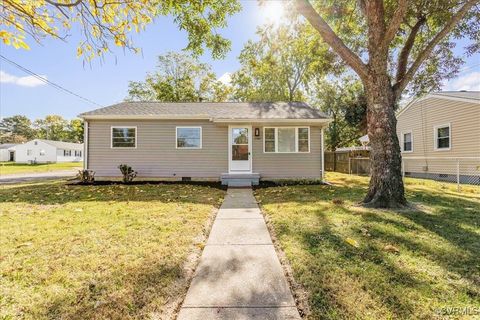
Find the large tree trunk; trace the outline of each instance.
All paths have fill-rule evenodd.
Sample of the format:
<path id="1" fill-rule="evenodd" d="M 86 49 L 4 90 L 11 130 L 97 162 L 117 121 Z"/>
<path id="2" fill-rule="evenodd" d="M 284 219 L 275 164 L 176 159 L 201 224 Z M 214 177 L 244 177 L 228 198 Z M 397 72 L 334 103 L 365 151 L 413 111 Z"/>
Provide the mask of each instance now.
<path id="1" fill-rule="evenodd" d="M 387 75 L 375 77 L 365 88 L 367 99 L 367 109 L 368 135 L 370 140 L 371 152 L 371 177 L 368 192 L 363 202 L 365 206 L 380 208 L 389 208 L 402 207 L 407 204 L 404 193 L 404 188 L 402 179 L 400 147 L 396 132 L 395 102 L 395 96 Z"/>
<path id="2" fill-rule="evenodd" d="M 389 208 L 402 207 L 407 204 L 405 197 L 402 178 L 402 162 L 397 134 L 397 120 L 395 117 L 395 95 L 387 77 L 380 76 L 367 85 L 365 89 L 367 97 L 368 136 L 370 140 L 371 152 L 371 174 L 370 183 L 367 195 L 363 201 L 365 206 L 379 208 Z"/>

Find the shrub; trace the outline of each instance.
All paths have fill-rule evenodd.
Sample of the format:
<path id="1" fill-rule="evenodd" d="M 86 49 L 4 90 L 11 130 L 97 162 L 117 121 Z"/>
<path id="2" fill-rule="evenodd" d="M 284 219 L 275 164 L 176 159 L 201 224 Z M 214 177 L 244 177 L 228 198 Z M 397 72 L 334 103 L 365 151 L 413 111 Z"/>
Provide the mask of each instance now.
<path id="1" fill-rule="evenodd" d="M 95 172 L 92 170 L 79 170 L 77 176 L 81 183 L 87 184 L 91 184 L 94 183 L 95 178 L 94 180 Z"/>
<path id="2" fill-rule="evenodd" d="M 136 177 L 137 173 L 138 172 L 134 171 L 132 167 L 126 164 L 122 164 L 118 166 L 123 176 L 123 181 L 124 183 L 128 183 L 130 182 Z"/>

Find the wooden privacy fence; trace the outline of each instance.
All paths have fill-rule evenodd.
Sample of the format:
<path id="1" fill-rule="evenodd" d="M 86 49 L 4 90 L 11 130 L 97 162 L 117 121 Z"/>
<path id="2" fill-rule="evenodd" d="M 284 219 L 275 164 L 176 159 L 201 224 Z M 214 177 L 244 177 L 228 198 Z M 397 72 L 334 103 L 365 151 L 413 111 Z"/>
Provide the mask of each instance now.
<path id="1" fill-rule="evenodd" d="M 354 151 L 347 151 L 325 152 L 324 159 L 325 170 L 351 174 L 366 175 L 370 175 L 370 167 L 369 150 L 356 150 Z"/>

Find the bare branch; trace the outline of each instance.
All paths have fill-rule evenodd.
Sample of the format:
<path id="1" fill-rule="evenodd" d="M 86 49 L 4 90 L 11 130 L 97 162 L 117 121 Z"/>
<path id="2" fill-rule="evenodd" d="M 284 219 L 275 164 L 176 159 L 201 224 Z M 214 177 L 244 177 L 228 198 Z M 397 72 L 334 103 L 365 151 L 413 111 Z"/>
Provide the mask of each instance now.
<path id="1" fill-rule="evenodd" d="M 394 38 L 399 28 L 405 17 L 407 11 L 408 5 L 409 0 L 399 0 L 398 2 L 398 6 L 394 13 L 392 18 L 386 31 L 382 45 L 383 48 L 388 48 L 389 45 Z"/>
<path id="2" fill-rule="evenodd" d="M 61 7 L 73 7 L 78 5 L 84 0 L 76 0 L 75 2 L 71 3 L 60 3 L 49 0 L 46 0 L 44 1 L 58 8 Z"/>
<path id="3" fill-rule="evenodd" d="M 295 2 L 297 11 L 307 19 L 314 28 L 318 31 L 325 42 L 359 75 L 363 80 L 367 80 L 368 76 L 368 68 L 357 55 L 348 48 L 344 43 L 335 33 L 321 16 L 316 11 L 307 0 L 300 0 Z"/>
<path id="4" fill-rule="evenodd" d="M 479 2 L 479 0 L 468 0 L 452 17 L 450 21 L 448 21 L 441 31 L 432 39 L 420 53 L 409 69 L 405 74 L 394 86 L 395 97 L 399 97 L 405 88 L 412 79 L 415 74 L 423 63 L 430 55 L 437 44 L 445 38 L 449 33 L 467 13 L 471 8 Z"/>
<path id="5" fill-rule="evenodd" d="M 407 68 L 408 60 L 411 50 L 412 49 L 417 35 L 422 25 L 426 22 L 426 18 L 422 16 L 418 18 L 417 22 L 415 24 L 412 28 L 403 47 L 400 52 L 399 57 L 397 68 L 396 77 L 396 83 L 398 83 L 404 76 L 406 72 Z"/>

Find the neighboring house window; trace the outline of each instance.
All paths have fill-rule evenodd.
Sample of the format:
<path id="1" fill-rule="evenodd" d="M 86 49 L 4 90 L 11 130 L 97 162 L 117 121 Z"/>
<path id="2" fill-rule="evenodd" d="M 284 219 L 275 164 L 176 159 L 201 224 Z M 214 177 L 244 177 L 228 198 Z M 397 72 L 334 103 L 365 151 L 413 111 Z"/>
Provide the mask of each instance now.
<path id="1" fill-rule="evenodd" d="M 41 149 L 39 152 L 40 157 L 41 156 L 45 156 L 45 150 Z"/>
<path id="2" fill-rule="evenodd" d="M 70 157 L 71 155 L 71 150 L 64 150 L 64 156 L 66 157 Z"/>
<path id="3" fill-rule="evenodd" d="M 412 132 L 406 132 L 402 134 L 403 144 L 403 152 L 412 152 L 413 150 L 413 137 Z"/>
<path id="4" fill-rule="evenodd" d="M 435 149 L 438 150 L 449 150 L 451 147 L 451 130 L 450 123 L 446 125 L 438 126 L 434 128 L 435 134 Z"/>
<path id="5" fill-rule="evenodd" d="M 81 157 L 82 155 L 82 151 L 80 150 L 75 150 L 75 157 Z"/>
<path id="6" fill-rule="evenodd" d="M 136 142 L 137 138 L 136 134 L 137 128 L 135 127 L 112 127 L 112 135 L 111 148 L 136 148 Z"/>
<path id="7" fill-rule="evenodd" d="M 29 149 L 27 151 L 27 156 L 29 156 L 33 155 L 33 150 Z"/>
<path id="8" fill-rule="evenodd" d="M 202 148 L 202 127 L 176 127 L 176 147 L 182 149 L 197 149 Z"/>
<path id="9" fill-rule="evenodd" d="M 309 127 L 264 127 L 264 152 L 288 153 L 309 152 L 310 136 Z"/>

